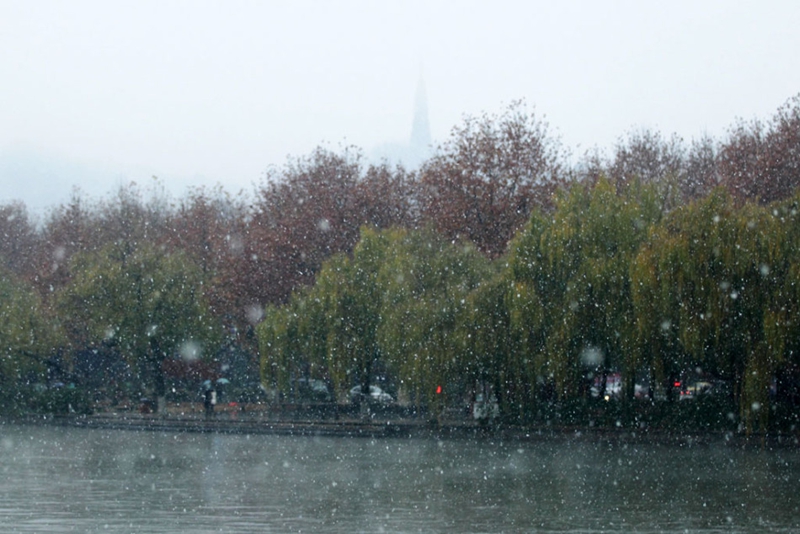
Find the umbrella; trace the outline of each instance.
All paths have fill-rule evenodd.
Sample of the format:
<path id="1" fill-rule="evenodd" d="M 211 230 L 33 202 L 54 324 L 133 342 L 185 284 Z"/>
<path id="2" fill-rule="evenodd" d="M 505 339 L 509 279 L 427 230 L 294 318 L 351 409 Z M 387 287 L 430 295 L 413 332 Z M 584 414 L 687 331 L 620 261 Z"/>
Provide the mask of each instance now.
<path id="1" fill-rule="evenodd" d="M 226 378 L 218 378 L 216 382 L 221 385 L 229 384 L 230 382 L 231 381 Z"/>

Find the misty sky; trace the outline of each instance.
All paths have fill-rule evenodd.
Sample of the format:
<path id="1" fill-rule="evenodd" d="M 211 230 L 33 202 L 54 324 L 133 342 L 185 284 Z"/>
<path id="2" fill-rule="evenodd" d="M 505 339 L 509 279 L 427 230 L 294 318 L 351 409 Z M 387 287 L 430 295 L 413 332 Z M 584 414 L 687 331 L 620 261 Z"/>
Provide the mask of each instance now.
<path id="1" fill-rule="evenodd" d="M 283 165 L 288 155 L 303 156 L 317 146 L 358 145 L 367 155 L 379 145 L 405 142 L 410 134 L 415 90 L 422 72 L 426 86 L 433 139 L 442 142 L 464 115 L 499 111 L 515 99 L 525 99 L 576 156 L 593 146 L 609 149 L 620 136 L 635 128 L 652 128 L 689 139 L 706 133 L 720 138 L 737 117 L 766 119 L 800 89 L 800 1 L 551 2 L 229 1 L 0 1 L 0 203 L 21 198 L 34 212 L 68 199 L 73 185 L 97 197 L 132 179 L 142 183 L 156 174 L 173 194 L 181 197 L 189 185 L 222 185 L 228 192 L 251 191 L 269 165 Z"/>

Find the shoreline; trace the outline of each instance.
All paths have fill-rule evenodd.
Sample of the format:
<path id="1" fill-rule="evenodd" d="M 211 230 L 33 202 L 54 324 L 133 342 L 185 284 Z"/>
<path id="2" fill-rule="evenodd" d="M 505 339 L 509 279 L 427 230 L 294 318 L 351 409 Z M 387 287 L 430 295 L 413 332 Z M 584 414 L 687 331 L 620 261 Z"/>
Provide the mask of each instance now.
<path id="1" fill-rule="evenodd" d="M 11 417 L 0 417 L 0 427 L 6 424 L 52 425 L 77 428 L 180 433 L 202 433 L 367 438 L 436 439 L 476 439 L 484 441 L 517 442 L 578 442 L 614 445 L 658 444 L 679 447 L 717 445 L 764 449 L 800 447 L 800 435 L 776 434 L 743 434 L 729 431 L 673 432 L 656 429 L 644 429 L 556 426 L 524 427 L 508 425 L 483 426 L 467 421 L 449 421 L 438 423 L 420 419 L 402 420 L 380 419 L 363 420 L 357 419 L 322 420 L 303 419 L 279 420 L 257 415 L 241 416 L 224 412 L 208 418 L 195 414 L 148 414 L 117 412 L 105 412 L 91 415 L 46 415 Z"/>

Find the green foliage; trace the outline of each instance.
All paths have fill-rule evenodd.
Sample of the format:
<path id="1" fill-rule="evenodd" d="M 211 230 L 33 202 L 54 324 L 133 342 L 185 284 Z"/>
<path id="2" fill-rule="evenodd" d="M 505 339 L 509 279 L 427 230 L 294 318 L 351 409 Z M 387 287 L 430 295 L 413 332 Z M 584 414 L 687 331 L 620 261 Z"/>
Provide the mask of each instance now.
<path id="1" fill-rule="evenodd" d="M 129 245 L 121 246 L 113 244 L 95 253 L 76 256 L 71 267 L 75 275 L 70 283 L 59 295 L 58 306 L 74 341 L 79 347 L 106 344 L 115 346 L 137 372 L 144 383 L 158 396 L 163 395 L 164 381 L 161 365 L 164 358 L 177 357 L 193 359 L 214 353 L 221 332 L 212 319 L 203 298 L 203 279 L 200 271 L 183 253 L 167 251 L 143 245 L 131 250 Z"/>
<path id="2" fill-rule="evenodd" d="M 465 341 L 469 357 L 469 364 L 465 370 L 469 386 L 475 388 L 490 386 L 495 395 L 503 412 L 524 418 L 524 409 L 530 405 L 535 389 L 537 370 L 528 357 L 523 353 L 524 337 L 514 330 L 511 309 L 508 302 L 509 292 L 506 279 L 499 274 L 474 288 L 467 298 L 467 311 L 458 329 Z"/>
<path id="3" fill-rule="evenodd" d="M 773 378 L 780 372 L 790 373 L 800 365 L 800 293 L 800 226 L 798 219 L 800 196 L 766 208 L 756 205 L 737 206 L 722 189 L 664 216 L 657 187 L 632 183 L 620 190 L 602 178 L 593 186 L 576 186 L 558 197 L 554 214 L 534 213 L 525 229 L 513 240 L 508 256 L 490 262 L 472 247 L 448 242 L 427 231 L 365 230 L 351 256 L 338 255 L 325 262 L 314 287 L 295 294 L 287 306 L 270 308 L 259 330 L 264 380 L 285 391 L 293 375 L 327 379 L 341 401 L 352 384 L 367 385 L 379 372 L 389 376 L 407 401 L 438 414 L 490 388 L 508 421 L 530 421 L 552 416 L 563 422 L 618 421 L 680 427 L 681 418 L 698 428 L 729 428 L 741 419 L 748 430 L 768 429 Z M 648 376 L 657 399 L 673 399 L 673 382 L 697 371 L 731 385 L 715 395 L 681 407 L 631 410 L 636 378 Z M 613 372 L 622 373 L 624 401 L 617 411 L 590 398 L 591 377 Z M 711 412 L 724 405 L 724 417 Z"/>
<path id="4" fill-rule="evenodd" d="M 397 387 L 417 403 L 426 405 L 433 400 L 436 386 L 458 382 L 466 353 L 455 330 L 466 305 L 466 297 L 486 275 L 489 263 L 473 247 L 449 244 L 430 233 L 393 230 L 381 232 L 364 228 L 361 240 L 351 256 L 337 255 L 325 262 L 313 289 L 295 294 L 287 307 L 268 309 L 265 319 L 258 327 L 264 381 L 284 392 L 289 391 L 291 376 L 328 379 L 341 400 L 352 385 L 367 386 L 379 369 L 392 375 Z"/>
<path id="5" fill-rule="evenodd" d="M 490 263 L 471 245 L 450 243 L 429 232 L 397 232 L 391 241 L 392 250 L 382 267 L 381 286 L 386 290 L 379 335 L 381 344 L 391 368 L 395 372 L 400 383 L 418 405 L 439 404 L 439 410 L 461 389 L 477 363 L 474 353 L 467 350 L 465 332 L 458 330 L 468 310 L 466 298 L 491 274 Z M 442 386 L 443 394 L 436 394 L 437 386 Z"/>
<path id="6" fill-rule="evenodd" d="M 636 293 L 637 320 L 641 339 L 647 340 L 651 350 L 650 363 L 661 372 L 662 380 L 669 384 L 681 369 L 696 367 L 734 383 L 733 395 L 739 402 L 741 415 L 749 429 L 766 429 L 770 383 L 776 372 L 797 349 L 795 340 L 797 315 L 796 273 L 798 261 L 796 200 L 766 208 L 750 204 L 737 208 L 725 192 L 718 190 L 705 199 L 675 211 L 653 235 L 633 264 Z"/>
<path id="7" fill-rule="evenodd" d="M 34 291 L 26 286 L 9 273 L 2 271 L 0 275 L 0 348 L 0 387 L 6 387 L 15 383 L 30 383 L 40 380 L 45 369 L 44 362 L 54 351 L 59 342 L 60 331 L 56 322 L 45 314 L 43 306 Z"/>
<path id="8" fill-rule="evenodd" d="M 27 415 L 31 413 L 65 415 L 72 414 L 85 415 L 92 413 L 92 405 L 89 391 L 71 386 L 47 388 L 43 383 L 28 384 L 24 383 L 12 383 L 0 388 L 0 415 L 15 416 Z"/>
<path id="9" fill-rule="evenodd" d="M 87 391 L 73 387 L 50 388 L 37 392 L 32 397 L 31 408 L 35 411 L 41 413 L 64 414 L 78 414 L 83 415 L 91 413 L 91 402 Z"/>
<path id="10" fill-rule="evenodd" d="M 18 202 L 0 208 L 0 377 L 0 395 L 21 410 L 64 405 L 63 401 L 39 401 L 47 364 L 64 377 L 71 373 L 71 355 L 94 348 L 109 358 L 124 357 L 146 387 L 160 397 L 164 390 L 163 358 L 213 355 L 225 323 L 229 345 L 252 344 L 253 309 L 268 308 L 257 329 L 263 382 L 285 394 L 299 378 L 323 380 L 342 402 L 351 387 L 379 380 L 406 401 L 437 415 L 491 390 L 506 421 L 531 421 L 554 414 L 561 422 L 590 421 L 598 408 L 589 390 L 593 375 L 622 372 L 625 395 L 618 413 L 626 415 L 637 380 L 648 374 L 657 399 L 673 400 L 673 383 L 697 372 L 730 384 L 726 398 L 748 430 L 766 430 L 778 417 L 786 429 L 796 424 L 800 395 L 800 193 L 796 192 L 800 96 L 788 101 L 769 122 L 737 123 L 721 143 L 707 137 L 686 148 L 678 137 L 645 131 L 628 135 L 608 161 L 595 151 L 577 168 L 565 168 L 564 152 L 543 123 L 518 102 L 501 114 L 468 118 L 418 171 L 364 166 L 360 153 L 349 148 L 338 154 L 322 148 L 268 173 L 254 200 L 197 190 L 176 209 L 156 180 L 148 201 L 135 183 L 125 186 L 106 200 L 88 203 L 77 194 L 37 226 Z M 696 417 L 688 407 L 653 410 L 665 418 Z M 608 421 L 620 415 L 607 406 Z M 567 188 L 570 176 L 582 179 Z"/>
<path id="11" fill-rule="evenodd" d="M 297 353 L 292 343 L 297 338 L 288 334 L 296 330 L 296 315 L 288 308 L 279 308 L 271 306 L 266 309 L 263 321 L 258 326 L 259 349 L 262 356 L 261 373 L 262 383 L 277 386 L 280 390 L 287 391 L 291 387 L 290 378 L 295 363 L 293 358 Z"/>
<path id="12" fill-rule="evenodd" d="M 628 390 L 631 395 L 633 376 L 639 364 L 636 353 L 633 308 L 629 270 L 630 262 L 651 227 L 661 216 L 652 188 L 631 186 L 619 194 L 607 180 L 601 179 L 593 188 L 576 186 L 558 200 L 556 211 L 551 219 L 535 214 L 528 226 L 512 243 L 508 274 L 511 279 L 509 301 L 513 328 L 521 335 L 523 356 L 536 370 L 538 382 L 552 381 L 560 399 L 587 394 L 583 378 L 588 369 L 623 369 Z"/>

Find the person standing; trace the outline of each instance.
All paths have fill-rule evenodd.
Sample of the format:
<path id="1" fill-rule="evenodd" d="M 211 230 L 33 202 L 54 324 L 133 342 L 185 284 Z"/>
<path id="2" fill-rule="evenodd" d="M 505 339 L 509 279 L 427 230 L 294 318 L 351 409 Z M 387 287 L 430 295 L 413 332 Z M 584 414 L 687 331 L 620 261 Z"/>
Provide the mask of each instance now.
<path id="1" fill-rule="evenodd" d="M 214 406 L 216 403 L 216 393 L 213 389 L 209 388 L 204 391 L 204 408 L 206 417 L 211 417 L 214 412 Z"/>

